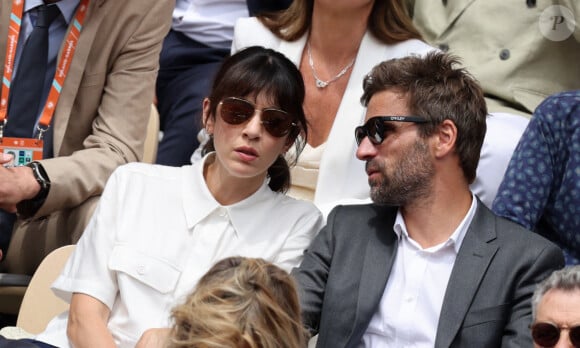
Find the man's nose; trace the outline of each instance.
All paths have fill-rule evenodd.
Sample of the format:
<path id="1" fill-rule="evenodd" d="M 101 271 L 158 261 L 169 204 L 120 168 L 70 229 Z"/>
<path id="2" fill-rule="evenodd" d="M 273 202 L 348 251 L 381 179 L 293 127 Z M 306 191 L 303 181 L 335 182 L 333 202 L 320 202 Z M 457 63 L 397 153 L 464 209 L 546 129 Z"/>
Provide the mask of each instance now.
<path id="1" fill-rule="evenodd" d="M 372 144 L 368 137 L 364 137 L 361 142 L 357 149 L 356 153 L 357 159 L 365 161 L 374 157 L 377 155 L 377 150 L 376 146 Z"/>

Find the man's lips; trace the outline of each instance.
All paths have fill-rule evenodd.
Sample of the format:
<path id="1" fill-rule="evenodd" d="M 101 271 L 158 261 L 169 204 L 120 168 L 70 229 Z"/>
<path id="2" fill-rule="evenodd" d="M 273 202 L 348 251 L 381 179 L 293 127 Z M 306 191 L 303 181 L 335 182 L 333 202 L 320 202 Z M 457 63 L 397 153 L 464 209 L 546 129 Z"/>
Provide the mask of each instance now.
<path id="1" fill-rule="evenodd" d="M 367 175 L 370 176 L 375 173 L 380 172 L 378 166 L 374 165 L 369 162 L 367 162 L 365 168 Z"/>

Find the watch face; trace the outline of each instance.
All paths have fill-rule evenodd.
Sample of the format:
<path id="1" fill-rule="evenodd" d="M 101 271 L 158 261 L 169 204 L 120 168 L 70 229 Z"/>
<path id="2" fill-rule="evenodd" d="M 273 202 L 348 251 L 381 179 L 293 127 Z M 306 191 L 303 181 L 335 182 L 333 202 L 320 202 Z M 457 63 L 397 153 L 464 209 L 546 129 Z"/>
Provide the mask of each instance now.
<path id="1" fill-rule="evenodd" d="M 35 178 L 41 187 L 41 191 L 43 190 L 47 190 L 50 186 L 50 182 L 46 173 L 42 167 L 38 162 L 33 162 L 28 165 L 32 170 Z"/>

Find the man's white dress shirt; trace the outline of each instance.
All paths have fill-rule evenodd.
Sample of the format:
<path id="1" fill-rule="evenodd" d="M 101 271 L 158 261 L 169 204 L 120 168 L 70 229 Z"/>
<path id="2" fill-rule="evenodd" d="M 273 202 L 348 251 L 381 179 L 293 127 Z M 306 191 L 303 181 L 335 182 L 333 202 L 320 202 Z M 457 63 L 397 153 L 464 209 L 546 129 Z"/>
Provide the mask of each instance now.
<path id="1" fill-rule="evenodd" d="M 197 42 L 213 47 L 229 49 L 233 38 L 234 25 L 237 19 L 249 16 L 247 4 L 245 0 L 177 0 L 173 14 L 172 29 L 180 32 Z"/>
<path id="2" fill-rule="evenodd" d="M 379 306 L 370 323 L 363 337 L 360 347 L 373 348 L 385 347 L 394 348 L 408 347 L 423 348 L 434 346 L 441 307 L 452 269 L 463 239 L 472 220 L 477 207 L 477 198 L 472 194 L 472 204 L 466 215 L 447 241 L 435 246 L 424 249 L 410 237 L 399 209 L 394 225 L 394 229 L 399 241 L 396 257 Z"/>

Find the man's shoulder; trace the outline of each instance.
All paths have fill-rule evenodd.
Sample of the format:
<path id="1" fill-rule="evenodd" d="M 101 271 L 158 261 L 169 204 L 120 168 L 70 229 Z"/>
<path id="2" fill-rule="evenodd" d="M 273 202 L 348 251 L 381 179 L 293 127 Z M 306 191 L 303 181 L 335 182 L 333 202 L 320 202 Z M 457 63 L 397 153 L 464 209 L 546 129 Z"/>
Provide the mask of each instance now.
<path id="1" fill-rule="evenodd" d="M 105 6 L 110 9 L 112 8 L 123 9 L 133 9 L 137 11 L 146 13 L 151 6 L 155 5 L 160 2 L 158 0 L 126 0 L 122 1 L 106 0 L 101 2 L 96 5 L 99 7 L 103 7 Z M 163 7 L 171 7 L 173 10 L 174 6 L 170 2 L 164 1 L 160 1 L 166 4 L 159 4 Z"/>
<path id="2" fill-rule="evenodd" d="M 351 205 L 340 205 L 335 207 L 330 213 L 327 219 L 327 226 L 332 229 L 334 236 L 339 239 L 353 239 L 366 240 L 372 236 L 376 236 L 381 239 L 388 229 L 393 227 L 397 212 L 397 207 L 388 206 L 373 204 L 355 204 Z"/>
<path id="3" fill-rule="evenodd" d="M 379 205 L 372 203 L 367 204 L 353 204 L 339 205 L 333 208 L 329 216 L 335 216 L 335 218 L 348 218 L 353 216 L 368 217 L 385 217 L 389 214 L 396 214 L 398 208 L 393 206 Z"/>
<path id="4" fill-rule="evenodd" d="M 509 250 L 509 252 L 518 251 L 518 255 L 527 254 L 533 254 L 541 252 L 547 249 L 559 250 L 558 246 L 542 236 L 529 230 L 522 226 L 512 221 L 500 216 L 498 216 L 486 207 L 483 207 L 485 211 L 484 219 L 488 219 L 493 220 L 493 224 L 496 236 L 496 244 L 505 250 Z"/>
<path id="5" fill-rule="evenodd" d="M 159 21 L 148 20 L 147 23 L 155 24 L 158 26 L 162 25 L 169 27 L 171 20 L 171 14 L 174 7 L 170 1 L 144 0 L 126 0 L 122 1 L 108 0 L 99 2 L 93 1 L 89 6 L 89 11 L 87 15 L 91 17 L 95 16 L 101 18 L 98 22 L 107 25 L 101 25 L 102 30 L 108 30 L 117 27 L 111 24 L 116 22 L 121 27 L 127 24 L 126 22 L 142 25 L 144 17 L 149 16 Z M 168 20 L 166 24 L 159 24 L 162 19 Z"/>

